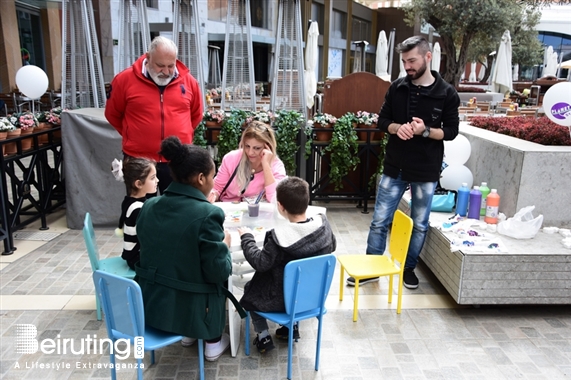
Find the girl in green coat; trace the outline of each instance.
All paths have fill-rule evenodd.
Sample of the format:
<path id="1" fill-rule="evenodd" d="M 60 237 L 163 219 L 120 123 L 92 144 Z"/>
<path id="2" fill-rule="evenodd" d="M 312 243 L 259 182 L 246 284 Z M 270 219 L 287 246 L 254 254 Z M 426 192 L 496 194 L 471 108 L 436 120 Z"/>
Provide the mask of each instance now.
<path id="1" fill-rule="evenodd" d="M 143 293 L 146 323 L 155 328 L 195 339 L 184 338 L 184 345 L 192 344 L 196 338 L 206 340 L 205 359 L 214 362 L 229 346 L 229 336 L 223 333 L 226 321 L 225 300 L 229 293 L 223 285 L 231 273 L 230 236 L 223 226 L 225 216 L 223 210 L 207 201 L 207 197 L 212 188 L 215 166 L 207 150 L 193 145 L 182 144 L 176 136 L 170 136 L 162 142 L 160 155 L 168 160 L 173 180 L 163 195 L 147 200 L 143 206 L 137 221 L 137 233 L 140 243 L 140 263 L 136 266 L 137 280 Z"/>

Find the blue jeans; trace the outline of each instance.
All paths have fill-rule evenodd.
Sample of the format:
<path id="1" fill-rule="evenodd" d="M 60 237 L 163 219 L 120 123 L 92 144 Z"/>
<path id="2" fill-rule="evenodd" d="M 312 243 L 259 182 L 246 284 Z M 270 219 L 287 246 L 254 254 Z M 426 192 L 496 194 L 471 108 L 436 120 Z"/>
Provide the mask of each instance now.
<path id="1" fill-rule="evenodd" d="M 399 203 L 409 183 L 411 187 L 411 216 L 414 225 L 405 265 L 405 268 L 415 269 L 418 259 L 426 237 L 432 199 L 437 183 L 438 182 L 411 182 L 403 181 L 399 175 L 397 179 L 384 175 L 382 175 L 378 188 L 374 212 L 367 241 L 367 254 L 375 254 L 380 255 L 384 254 L 389 227 L 393 220 L 394 214 L 398 208 Z"/>

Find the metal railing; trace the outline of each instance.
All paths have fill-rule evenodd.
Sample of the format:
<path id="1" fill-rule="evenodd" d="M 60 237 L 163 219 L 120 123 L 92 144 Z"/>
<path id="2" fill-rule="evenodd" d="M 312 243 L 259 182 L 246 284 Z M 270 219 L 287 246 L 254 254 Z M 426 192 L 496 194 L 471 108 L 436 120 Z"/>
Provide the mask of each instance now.
<path id="1" fill-rule="evenodd" d="M 41 219 L 41 230 L 48 229 L 46 216 L 65 203 L 65 182 L 63 176 L 63 158 L 61 142 L 61 128 L 60 126 L 27 135 L 0 141 L 0 148 L 15 143 L 17 148 L 15 153 L 5 155 L 0 153 L 0 204 L 2 208 L 0 214 L 0 240 L 3 240 L 4 248 L 2 255 L 12 254 L 15 250 L 13 238 L 13 233 L 19 229 L 38 219 Z M 29 138 L 33 139 L 32 147 L 27 150 L 22 150 L 22 141 Z"/>

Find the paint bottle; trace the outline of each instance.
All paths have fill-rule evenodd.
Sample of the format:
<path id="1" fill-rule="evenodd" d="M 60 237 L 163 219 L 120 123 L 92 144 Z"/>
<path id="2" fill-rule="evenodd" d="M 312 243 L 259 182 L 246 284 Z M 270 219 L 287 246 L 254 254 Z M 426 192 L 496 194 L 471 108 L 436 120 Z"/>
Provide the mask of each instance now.
<path id="1" fill-rule="evenodd" d="M 467 186 L 467 183 L 462 183 L 462 185 L 458 190 L 458 196 L 456 206 L 456 213 L 460 216 L 465 217 L 467 214 L 468 205 L 469 201 L 470 194 L 470 190 Z"/>
<path id="2" fill-rule="evenodd" d="M 497 224 L 498 220 L 499 209 L 500 197 L 497 193 L 497 189 L 492 189 L 490 193 L 486 199 L 486 213 L 484 221 L 489 224 Z"/>
<path id="3" fill-rule="evenodd" d="M 478 219 L 479 221 L 480 216 L 481 198 L 482 196 L 478 186 L 474 186 L 472 190 L 470 191 L 470 195 L 468 213 L 468 218 L 471 219 Z"/>
<path id="4" fill-rule="evenodd" d="M 480 216 L 485 216 L 486 214 L 486 198 L 490 192 L 490 190 L 488 187 L 486 182 L 482 182 L 479 188 L 480 191 L 482 195 L 481 202 Z"/>

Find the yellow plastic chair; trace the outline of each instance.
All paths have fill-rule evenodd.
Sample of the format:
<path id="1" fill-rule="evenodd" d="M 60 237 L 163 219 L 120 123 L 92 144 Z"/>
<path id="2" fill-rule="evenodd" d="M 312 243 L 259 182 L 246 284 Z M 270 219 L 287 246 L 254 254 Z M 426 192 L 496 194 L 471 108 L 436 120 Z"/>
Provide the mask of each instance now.
<path id="1" fill-rule="evenodd" d="M 392 303 L 393 283 L 393 275 L 399 275 L 397 314 L 401 313 L 404 264 L 405 263 L 413 227 L 413 223 L 412 219 L 401 211 L 397 210 L 394 217 L 390 234 L 389 248 L 390 258 L 386 255 L 340 255 L 337 258 L 341 266 L 340 275 L 340 283 L 339 300 L 343 301 L 344 285 L 344 275 L 345 271 L 355 279 L 353 322 L 357 321 L 359 281 L 366 278 L 389 276 L 389 285 L 388 302 Z"/>

